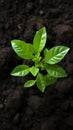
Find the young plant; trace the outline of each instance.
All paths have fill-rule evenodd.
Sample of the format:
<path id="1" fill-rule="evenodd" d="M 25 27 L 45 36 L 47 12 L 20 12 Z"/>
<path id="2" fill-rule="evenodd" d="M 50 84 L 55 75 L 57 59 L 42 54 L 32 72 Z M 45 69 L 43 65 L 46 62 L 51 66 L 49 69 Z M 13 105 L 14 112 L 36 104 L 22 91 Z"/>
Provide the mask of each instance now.
<path id="1" fill-rule="evenodd" d="M 42 28 L 38 31 L 36 33 L 33 40 L 33 44 L 30 44 L 20 40 L 12 40 L 11 43 L 13 49 L 19 57 L 20 57 L 27 60 L 32 60 L 34 63 L 34 65 L 29 67 L 28 65 L 24 65 L 26 64 L 16 66 L 11 73 L 12 76 L 25 76 L 29 74 L 30 73 L 36 78 L 34 79 L 29 80 L 24 84 L 24 88 L 25 86 L 26 88 L 34 86 L 35 82 L 38 88 L 41 92 L 44 92 L 46 87 L 47 86 L 51 85 L 56 82 L 58 78 L 62 78 L 67 76 L 67 74 L 63 68 L 56 64 L 58 63 L 62 60 L 69 50 L 71 48 L 69 48 L 65 46 L 56 46 L 48 50 L 49 49 L 45 48 L 46 40 L 47 39 L 46 28 L 44 27 Z M 42 50 L 43 52 L 43 57 L 41 54 Z"/>

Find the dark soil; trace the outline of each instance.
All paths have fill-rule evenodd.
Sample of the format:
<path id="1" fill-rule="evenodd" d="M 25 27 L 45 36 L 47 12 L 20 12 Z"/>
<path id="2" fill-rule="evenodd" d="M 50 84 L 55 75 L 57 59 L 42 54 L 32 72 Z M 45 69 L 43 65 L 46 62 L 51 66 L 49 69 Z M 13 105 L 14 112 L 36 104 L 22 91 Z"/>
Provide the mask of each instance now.
<path id="1" fill-rule="evenodd" d="M 73 1 L 71 0 L 38 0 L 0 0 L 0 130 L 73 130 Z M 25 89 L 23 86 L 28 77 L 19 78 L 17 77 L 12 77 L 11 78 L 10 73 L 15 66 L 26 62 L 19 58 L 17 56 L 12 49 L 10 43 L 11 39 L 21 39 L 26 41 L 27 42 L 32 42 L 33 37 L 36 31 L 37 30 L 43 26 L 45 26 L 47 30 L 47 43 L 46 48 L 50 48 L 57 45 L 65 45 L 71 48 L 69 53 L 68 54 L 61 63 L 61 64 L 66 70 L 68 74 L 68 77 L 63 79 L 58 80 L 57 83 L 49 87 L 47 87 L 45 93 L 43 94 L 38 90 L 36 86 L 33 86 L 35 87 L 29 89 Z M 28 62 L 29 66 L 32 63 Z"/>

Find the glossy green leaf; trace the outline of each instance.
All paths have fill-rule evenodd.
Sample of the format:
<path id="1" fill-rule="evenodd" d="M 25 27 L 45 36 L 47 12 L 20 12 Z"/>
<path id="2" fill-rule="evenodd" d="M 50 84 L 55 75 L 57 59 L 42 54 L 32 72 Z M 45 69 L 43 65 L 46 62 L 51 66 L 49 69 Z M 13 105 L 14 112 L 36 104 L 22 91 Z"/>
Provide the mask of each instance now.
<path id="1" fill-rule="evenodd" d="M 29 72 L 29 66 L 25 65 L 19 65 L 15 67 L 11 73 L 12 76 L 26 76 Z"/>
<path id="2" fill-rule="evenodd" d="M 39 68 L 38 68 L 34 66 L 33 65 L 30 69 L 30 71 L 33 76 L 36 76 L 39 71 Z"/>
<path id="3" fill-rule="evenodd" d="M 24 87 L 28 87 L 26 88 L 31 87 L 35 84 L 36 80 L 28 80 L 24 85 Z"/>
<path id="4" fill-rule="evenodd" d="M 36 33 L 34 37 L 33 44 L 34 52 L 37 53 L 42 51 L 45 46 L 46 42 L 46 38 L 47 38 L 46 34 L 46 30 L 44 26 L 43 28 L 42 28 L 38 31 Z"/>
<path id="5" fill-rule="evenodd" d="M 46 66 L 46 69 L 49 75 L 54 77 L 57 78 L 67 77 L 67 74 L 63 68 L 58 65 L 50 65 Z"/>
<path id="6" fill-rule="evenodd" d="M 14 50 L 19 57 L 26 59 L 32 59 L 33 57 L 33 48 L 32 44 L 25 43 L 24 41 L 18 40 L 12 40 L 11 42 L 13 50 Z"/>
<path id="7" fill-rule="evenodd" d="M 57 46 L 55 47 L 54 47 L 48 51 L 47 51 L 45 56 L 44 61 L 49 64 L 55 64 L 61 61 L 67 53 L 69 50 L 69 48 L 65 46 Z"/>
<path id="8" fill-rule="evenodd" d="M 45 79 L 43 75 L 39 73 L 37 76 L 36 81 L 36 82 L 38 89 L 42 92 L 44 92 L 46 87 L 46 83 Z"/>

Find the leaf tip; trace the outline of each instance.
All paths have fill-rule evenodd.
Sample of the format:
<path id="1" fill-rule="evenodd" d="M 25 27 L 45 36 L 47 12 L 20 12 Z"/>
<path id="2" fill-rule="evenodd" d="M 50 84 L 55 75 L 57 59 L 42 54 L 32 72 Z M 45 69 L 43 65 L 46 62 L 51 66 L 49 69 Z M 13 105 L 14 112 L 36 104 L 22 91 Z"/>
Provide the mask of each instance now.
<path id="1" fill-rule="evenodd" d="M 11 44 L 12 44 L 17 40 L 13 39 L 15 40 L 11 40 Z"/>
<path id="2" fill-rule="evenodd" d="M 68 48 L 68 52 L 70 50 L 69 46 Z"/>

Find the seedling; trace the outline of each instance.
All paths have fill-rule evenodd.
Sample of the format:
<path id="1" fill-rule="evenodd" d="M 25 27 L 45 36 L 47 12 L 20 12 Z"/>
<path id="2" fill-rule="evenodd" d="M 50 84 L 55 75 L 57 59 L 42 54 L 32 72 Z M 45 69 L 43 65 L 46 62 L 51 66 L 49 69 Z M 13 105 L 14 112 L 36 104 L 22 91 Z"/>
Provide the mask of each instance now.
<path id="1" fill-rule="evenodd" d="M 45 48 L 46 40 L 47 39 L 46 28 L 44 27 L 42 28 L 38 31 L 36 33 L 33 40 L 33 44 L 30 44 L 25 42 L 21 40 L 12 40 L 11 43 L 13 49 L 18 56 L 24 59 L 28 60 L 32 60 L 34 63 L 34 65 L 32 66 L 24 65 L 26 64 L 16 66 L 11 73 L 12 76 L 25 76 L 29 74 L 30 73 L 32 74 L 34 78 L 30 80 L 29 80 L 24 84 L 24 88 L 25 86 L 26 88 L 34 86 L 36 84 L 38 88 L 41 92 L 44 92 L 46 87 L 55 83 L 59 77 L 60 78 L 67 77 L 67 72 L 66 74 L 65 70 L 60 66 L 56 64 L 58 63 L 62 60 L 69 50 L 71 48 L 69 48 L 65 46 L 56 46 L 48 50 L 49 49 Z M 43 55 L 41 55 L 41 53 L 43 50 Z"/>

